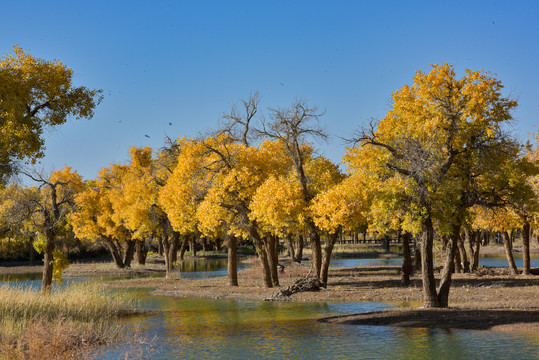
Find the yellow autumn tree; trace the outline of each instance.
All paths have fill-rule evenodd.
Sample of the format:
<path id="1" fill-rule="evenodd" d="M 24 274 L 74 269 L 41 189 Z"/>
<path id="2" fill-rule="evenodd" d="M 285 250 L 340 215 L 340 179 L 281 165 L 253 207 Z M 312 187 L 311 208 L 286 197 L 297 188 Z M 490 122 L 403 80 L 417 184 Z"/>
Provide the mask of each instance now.
<path id="1" fill-rule="evenodd" d="M 14 161 L 27 159 L 32 163 L 43 156 L 44 140 L 42 136 L 43 132 L 47 127 L 63 124 L 71 117 L 78 118 L 92 118 L 94 109 L 102 99 L 101 90 L 90 90 L 83 86 L 77 87 L 73 85 L 73 74 L 72 69 L 58 61 L 49 61 L 34 57 L 18 46 L 14 46 L 13 53 L 6 53 L 0 60 L 0 182 L 4 182 L 9 175 L 14 171 Z"/>

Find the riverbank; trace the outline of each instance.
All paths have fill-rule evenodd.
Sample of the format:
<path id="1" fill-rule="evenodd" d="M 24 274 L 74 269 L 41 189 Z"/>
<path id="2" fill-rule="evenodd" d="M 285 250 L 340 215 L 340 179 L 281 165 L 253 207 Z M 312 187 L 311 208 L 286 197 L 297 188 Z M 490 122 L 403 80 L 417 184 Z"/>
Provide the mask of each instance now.
<path id="1" fill-rule="evenodd" d="M 413 275 L 411 287 L 402 287 L 400 283 L 399 267 L 389 266 L 373 267 L 334 268 L 330 270 L 327 289 L 323 289 L 317 292 L 303 292 L 292 295 L 289 301 L 308 302 L 356 302 L 369 301 L 389 303 L 395 305 L 396 309 L 382 312 L 347 316 L 329 319 L 323 321 L 352 324 L 406 326 L 411 327 L 444 328 L 533 332 L 539 334 L 539 276 L 512 276 L 505 268 L 484 268 L 475 274 L 455 274 L 451 291 L 449 309 L 421 309 L 422 301 L 422 284 L 419 274 Z M 302 266 L 294 266 L 285 269 L 280 279 L 281 287 L 268 289 L 263 287 L 260 270 L 256 267 L 239 272 L 239 287 L 229 287 L 225 277 L 199 280 L 180 279 L 180 274 L 175 274 L 172 279 L 134 279 L 109 282 L 107 286 L 117 288 L 151 288 L 151 295 L 175 297 L 192 297 L 250 301 L 264 301 L 281 289 L 291 285 L 298 277 L 306 274 L 309 269 Z"/>

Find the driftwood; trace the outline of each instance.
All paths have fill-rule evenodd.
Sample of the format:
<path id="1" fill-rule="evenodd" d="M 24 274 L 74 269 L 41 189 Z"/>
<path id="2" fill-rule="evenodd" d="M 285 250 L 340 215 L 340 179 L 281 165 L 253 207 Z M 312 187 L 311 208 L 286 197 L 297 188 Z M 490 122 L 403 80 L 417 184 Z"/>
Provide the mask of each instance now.
<path id="1" fill-rule="evenodd" d="M 306 277 L 300 277 L 296 282 L 285 289 L 280 290 L 275 294 L 270 297 L 265 299 L 265 301 L 290 301 L 290 296 L 296 293 L 310 291 L 319 291 L 320 289 L 325 287 L 318 278 Z"/>

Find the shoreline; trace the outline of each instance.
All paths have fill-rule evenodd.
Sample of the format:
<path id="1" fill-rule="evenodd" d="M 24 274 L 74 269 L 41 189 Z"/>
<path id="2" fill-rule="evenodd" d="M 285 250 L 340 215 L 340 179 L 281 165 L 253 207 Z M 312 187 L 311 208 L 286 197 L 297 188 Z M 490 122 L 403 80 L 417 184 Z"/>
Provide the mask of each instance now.
<path id="1" fill-rule="evenodd" d="M 364 267 L 330 268 L 327 288 L 314 292 L 302 292 L 292 295 L 289 301 L 302 302 L 380 302 L 392 304 L 395 308 L 373 313 L 356 314 L 320 319 L 319 321 L 352 325 L 369 325 L 447 329 L 487 330 L 530 333 L 539 335 L 539 275 L 510 275 L 507 268 L 482 268 L 477 272 L 468 274 L 454 273 L 448 308 L 422 309 L 422 282 L 420 273 L 413 274 L 410 287 L 402 287 L 400 283 L 400 266 L 366 266 Z M 171 278 L 164 278 L 163 265 L 155 257 L 142 268 L 137 265 L 130 269 L 115 269 L 111 263 L 88 263 L 74 264 L 64 273 L 64 277 L 99 277 L 132 276 L 136 278 L 117 280 L 104 280 L 103 285 L 108 288 L 147 288 L 150 296 L 163 296 L 175 298 L 187 297 L 242 301 L 263 301 L 283 289 L 291 285 L 301 276 L 307 275 L 310 267 L 294 264 L 286 267 L 284 273 L 280 275 L 280 287 L 265 288 L 261 279 L 261 269 L 255 266 L 238 272 L 239 287 L 228 286 L 226 276 L 206 279 L 182 279 L 180 273 L 174 271 Z M 29 267 L 10 268 L 0 267 L 0 274 L 15 274 L 25 272 Z M 37 270 L 42 270 L 40 266 L 31 268 Z"/>

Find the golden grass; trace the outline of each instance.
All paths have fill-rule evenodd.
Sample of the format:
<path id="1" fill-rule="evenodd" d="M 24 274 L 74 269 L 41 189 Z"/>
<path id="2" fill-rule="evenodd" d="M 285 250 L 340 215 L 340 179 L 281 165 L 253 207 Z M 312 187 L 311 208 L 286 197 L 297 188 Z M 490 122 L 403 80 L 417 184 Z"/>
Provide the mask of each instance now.
<path id="1" fill-rule="evenodd" d="M 115 295 L 110 292 L 106 293 L 98 288 L 97 284 L 87 283 L 82 283 L 53 291 L 49 296 L 42 296 L 39 291 L 28 288 L 4 286 L 0 286 L 0 359 L 32 359 L 36 358 L 59 359 L 70 358 L 86 353 L 90 349 L 100 345 L 110 344 L 121 341 L 123 335 L 120 326 L 115 320 L 126 313 L 126 309 L 130 306 L 129 301 L 119 293 Z"/>

